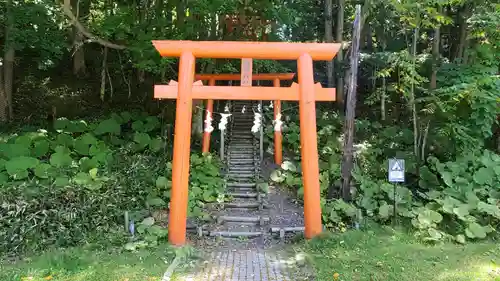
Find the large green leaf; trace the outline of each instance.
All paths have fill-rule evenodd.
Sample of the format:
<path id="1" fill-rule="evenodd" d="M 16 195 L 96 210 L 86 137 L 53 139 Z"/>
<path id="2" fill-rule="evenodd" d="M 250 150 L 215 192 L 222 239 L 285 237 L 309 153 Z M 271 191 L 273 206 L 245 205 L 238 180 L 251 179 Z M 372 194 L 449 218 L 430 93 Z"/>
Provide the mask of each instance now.
<path id="1" fill-rule="evenodd" d="M 54 185 L 58 187 L 64 187 L 68 185 L 69 185 L 69 178 L 64 176 L 59 176 L 61 177 L 57 177 L 54 182 Z"/>
<path id="2" fill-rule="evenodd" d="M 69 166 L 71 165 L 73 160 L 72 160 L 71 156 L 67 153 L 61 152 L 55 152 L 57 153 L 53 153 L 50 158 L 50 163 L 52 166 L 59 167 L 64 167 Z"/>
<path id="3" fill-rule="evenodd" d="M 429 226 L 435 223 L 437 223 L 441 222 L 443 218 L 441 214 L 433 210 L 427 209 L 422 209 L 424 210 L 420 211 L 417 218 L 419 222 L 423 225 Z"/>
<path id="4" fill-rule="evenodd" d="M 167 188 L 169 186 L 169 182 L 167 178 L 162 176 L 161 176 L 156 179 L 156 187 L 161 188 Z"/>
<path id="5" fill-rule="evenodd" d="M 0 157 L 0 172 L 5 170 L 5 165 L 7 161 L 8 160 L 2 159 Z"/>
<path id="6" fill-rule="evenodd" d="M 27 146 L 23 144 L 18 144 L 14 143 L 12 144 L 0 144 L 0 154 L 4 156 L 5 158 L 10 159 L 11 159 L 22 156 L 30 156 L 31 152 L 30 150 L 30 146 Z"/>
<path id="7" fill-rule="evenodd" d="M 31 157 L 23 156 L 22 156 L 11 159 L 5 163 L 5 167 L 8 174 L 14 178 L 17 179 L 23 179 L 27 177 L 28 175 L 28 169 L 33 169 L 39 164 L 39 160 L 35 158 Z"/>
<path id="8" fill-rule="evenodd" d="M 87 185 L 91 183 L 92 182 L 92 178 L 89 173 L 82 172 L 78 172 L 80 173 L 77 173 L 73 179 L 73 180 L 76 184 L 83 185 Z"/>
<path id="9" fill-rule="evenodd" d="M 453 187 L 453 183 L 452 174 L 449 172 L 446 171 L 441 174 L 443 180 L 448 187 Z"/>
<path id="10" fill-rule="evenodd" d="M 382 219 L 386 219 L 389 218 L 390 215 L 392 210 L 393 210 L 393 206 L 387 205 L 389 204 L 383 203 L 379 208 L 379 215 Z"/>
<path id="11" fill-rule="evenodd" d="M 148 116 L 146 119 L 146 121 L 143 127 L 143 131 L 146 132 L 150 132 L 158 128 L 160 124 L 159 119 L 155 116 Z"/>
<path id="12" fill-rule="evenodd" d="M 490 168 L 485 168 L 483 167 L 474 173 L 473 178 L 476 183 L 480 185 L 482 185 L 486 184 L 491 185 L 493 181 L 494 171 Z"/>
<path id="13" fill-rule="evenodd" d="M 67 125 L 66 130 L 68 132 L 75 133 L 79 133 L 86 132 L 88 129 L 88 124 L 83 120 L 79 120 L 77 121 L 72 121 Z"/>
<path id="14" fill-rule="evenodd" d="M 9 178 L 9 175 L 5 172 L 0 172 L 0 186 L 8 182 Z"/>
<path id="15" fill-rule="evenodd" d="M 90 170 L 99 166 L 99 163 L 96 158 L 93 157 L 93 158 L 84 157 L 79 160 L 79 163 L 81 171 L 87 172 Z"/>
<path id="16" fill-rule="evenodd" d="M 137 132 L 144 132 L 144 123 L 142 121 L 138 120 L 132 123 L 132 129 Z"/>
<path id="17" fill-rule="evenodd" d="M 297 170 L 296 166 L 290 161 L 284 161 L 281 166 L 282 169 L 286 171 L 296 172 Z"/>
<path id="18" fill-rule="evenodd" d="M 436 241 L 440 240 L 443 236 L 442 233 L 434 228 L 430 228 L 426 231 L 428 231 L 429 236 L 428 240 L 432 240 Z"/>
<path id="19" fill-rule="evenodd" d="M 39 163 L 35 168 L 34 172 L 37 177 L 45 179 L 49 177 L 50 175 L 50 169 L 53 167 L 49 164 L 45 163 Z"/>
<path id="20" fill-rule="evenodd" d="M 72 147 L 73 145 L 74 140 L 73 139 L 70 135 L 66 134 L 59 134 L 56 138 L 56 145 L 54 146 L 59 146 L 57 145 L 68 147 Z"/>
<path id="21" fill-rule="evenodd" d="M 50 143 L 45 139 L 40 139 L 34 143 L 34 147 L 32 149 L 32 156 L 38 158 L 45 156 L 49 151 Z"/>
<path id="22" fill-rule="evenodd" d="M 453 213 L 459 217 L 460 219 L 464 220 L 467 215 L 469 215 L 469 205 L 465 204 L 460 204 L 459 206 L 453 209 Z"/>
<path id="23" fill-rule="evenodd" d="M 498 219 L 500 219 L 500 208 L 496 205 L 486 203 L 481 201 L 481 202 L 478 203 L 478 210 L 482 212 L 486 213 Z"/>
<path id="24" fill-rule="evenodd" d="M 112 134 L 119 135 L 121 131 L 121 129 L 120 125 L 115 119 L 111 118 L 110 118 L 100 122 L 94 131 L 95 135 L 99 135 L 108 134 L 106 133 Z"/>
<path id="25" fill-rule="evenodd" d="M 158 197 L 151 197 L 153 198 L 148 198 L 147 201 L 146 201 L 149 206 L 154 207 L 163 207 L 167 205 L 165 201 L 162 199 Z"/>
<path id="26" fill-rule="evenodd" d="M 63 131 L 67 128 L 71 121 L 66 118 L 62 117 L 63 118 L 58 118 L 58 119 L 54 121 L 53 125 L 55 130 L 59 131 Z"/>
<path id="27" fill-rule="evenodd" d="M 144 219 L 141 223 L 141 225 L 143 225 L 147 227 L 148 227 L 152 226 L 155 222 L 155 219 L 152 217 L 148 217 Z"/>
<path id="28" fill-rule="evenodd" d="M 486 237 L 487 233 L 485 228 L 477 223 L 473 222 L 472 223 L 471 222 L 466 230 L 466 236 L 470 238 L 481 238 L 481 239 Z"/>
<path id="29" fill-rule="evenodd" d="M 161 138 L 157 137 L 157 138 L 152 139 L 149 145 L 151 151 L 155 152 L 159 152 L 164 146 L 164 144 Z"/>
<path id="30" fill-rule="evenodd" d="M 285 181 L 286 177 L 280 170 L 275 170 L 271 173 L 270 178 L 273 182 L 275 182 L 280 183 L 284 181 Z"/>
<path id="31" fill-rule="evenodd" d="M 134 135 L 133 139 L 136 144 L 138 145 L 138 149 L 141 150 L 146 148 L 151 142 L 151 138 L 147 133 L 137 132 Z"/>

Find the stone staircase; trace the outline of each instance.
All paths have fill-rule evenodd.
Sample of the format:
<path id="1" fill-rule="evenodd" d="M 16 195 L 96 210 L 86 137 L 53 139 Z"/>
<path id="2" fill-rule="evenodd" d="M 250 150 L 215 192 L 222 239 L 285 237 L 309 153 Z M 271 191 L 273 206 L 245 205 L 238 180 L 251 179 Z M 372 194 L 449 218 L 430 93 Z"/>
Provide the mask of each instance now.
<path id="1" fill-rule="evenodd" d="M 270 219 L 266 211 L 264 199 L 265 194 L 259 191 L 257 183 L 260 173 L 259 141 L 251 131 L 253 125 L 254 115 L 252 112 L 252 108 L 256 109 L 256 102 L 237 101 L 233 104 L 232 113 L 232 120 L 229 132 L 225 158 L 227 166 L 225 174 L 226 180 L 226 194 L 229 196 L 230 200 L 224 203 L 221 210 L 218 211 L 215 216 L 217 223 L 209 232 L 210 236 L 229 238 L 236 238 L 243 239 L 259 237 L 263 239 L 268 230 L 268 226 Z M 242 113 L 243 107 L 246 107 L 246 112 Z"/>
<path id="2" fill-rule="evenodd" d="M 207 236 L 228 242 L 221 243 L 232 248 L 265 248 L 303 231 L 303 208 L 292 201 L 293 196 L 275 186 L 266 191 L 260 190 L 258 184 L 261 180 L 260 142 L 258 136 L 251 132 L 254 120 L 253 110 L 257 110 L 257 103 L 253 101 L 235 101 L 231 110 L 232 116 L 224 143 L 226 144 L 224 158 L 226 167 L 224 173 L 226 185 L 226 193 L 229 199 L 222 203 L 210 205 L 209 210 L 211 215 L 214 220 L 210 223 L 192 230 L 196 231 L 200 237 Z M 242 113 L 243 106 L 247 110 Z M 280 240 L 272 239 L 279 236 Z"/>

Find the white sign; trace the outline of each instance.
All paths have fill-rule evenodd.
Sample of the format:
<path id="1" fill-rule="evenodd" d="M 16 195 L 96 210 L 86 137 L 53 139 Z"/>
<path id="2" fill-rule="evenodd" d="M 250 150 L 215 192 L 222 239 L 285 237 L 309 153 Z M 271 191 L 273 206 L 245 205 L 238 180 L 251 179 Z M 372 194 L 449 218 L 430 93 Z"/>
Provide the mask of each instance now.
<path id="1" fill-rule="evenodd" d="M 404 159 L 389 159 L 389 165 L 388 178 L 389 182 L 404 182 L 405 180 L 405 163 Z"/>

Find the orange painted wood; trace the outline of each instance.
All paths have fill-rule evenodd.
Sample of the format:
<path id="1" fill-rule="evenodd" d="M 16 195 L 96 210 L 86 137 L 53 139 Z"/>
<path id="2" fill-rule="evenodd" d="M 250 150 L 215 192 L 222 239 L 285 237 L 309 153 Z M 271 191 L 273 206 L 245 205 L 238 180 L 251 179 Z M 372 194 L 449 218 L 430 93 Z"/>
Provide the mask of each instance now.
<path id="1" fill-rule="evenodd" d="M 313 74 L 313 60 L 309 54 L 304 54 L 298 58 L 298 74 L 300 98 L 299 103 L 300 127 L 300 135 L 304 192 L 304 211 L 305 233 L 305 238 L 312 238 L 322 232 L 322 222 L 320 200 L 320 193 L 319 170 L 317 142 L 316 113 L 315 95 L 314 94 L 315 90 Z"/>
<path id="2" fill-rule="evenodd" d="M 240 85 L 242 86 L 251 87 L 252 85 L 252 79 L 253 63 L 253 59 L 249 58 L 243 58 L 241 61 L 241 80 Z"/>
<path id="3" fill-rule="evenodd" d="M 275 162 L 278 166 L 282 164 L 282 134 L 281 130 L 277 132 L 275 129 L 274 134 L 274 156 Z M 274 106 L 274 119 L 276 120 L 277 115 L 281 113 L 281 101 L 279 100 L 275 100 L 273 104 Z M 280 80 L 276 77 L 273 82 L 274 87 L 280 87 Z"/>
<path id="4" fill-rule="evenodd" d="M 313 60 L 332 60 L 340 48 L 342 44 L 334 43 L 299 43 L 277 42 L 255 42 L 233 41 L 191 41 L 155 40 L 151 42 L 154 46 L 163 57 L 179 57 L 181 53 L 187 51 L 192 52 L 196 58 L 217 58 L 240 59 L 244 58 L 263 59 L 288 60 L 297 60 L 301 55 L 306 53 L 310 55 Z"/>
<path id="5" fill-rule="evenodd" d="M 208 153 L 210 148 L 210 143 L 211 133 L 204 130 L 202 146 L 202 153 Z M 213 103 L 214 105 L 213 99 L 208 99 L 207 102 L 206 107 L 206 111 L 209 111 L 212 116 L 213 116 Z M 209 79 L 209 86 L 215 86 L 215 79 L 211 78 L 213 79 Z M 204 123 L 204 127 L 206 130 L 207 124 Z M 209 116 L 208 115 L 208 112 L 205 112 L 205 116 Z M 206 120 L 206 117 L 205 118 L 204 120 Z"/>
<path id="6" fill-rule="evenodd" d="M 188 197 L 189 170 L 191 131 L 192 107 L 192 92 L 195 68 L 195 58 L 191 52 L 183 52 L 180 58 L 179 75 L 179 82 L 177 86 L 171 86 L 179 89 L 178 92 L 176 107 L 176 116 L 174 132 L 174 141 L 172 167 L 172 187 L 171 191 L 168 235 L 169 241 L 174 245 L 184 245 L 186 241 L 186 225 Z"/>
<path id="7" fill-rule="evenodd" d="M 217 81 L 236 81 L 240 80 L 241 76 L 240 74 L 196 74 L 195 77 L 196 80 L 209 80 L 213 78 Z M 295 77 L 295 73 L 265 73 L 261 74 L 253 74 L 251 79 L 255 81 L 260 80 L 273 80 L 277 78 L 282 81 L 287 80 L 291 80 Z"/>
<path id="8" fill-rule="evenodd" d="M 192 95 L 192 99 L 236 100 L 274 100 L 299 101 L 299 84 L 293 83 L 291 87 L 252 87 L 230 86 L 193 86 Z M 154 98 L 161 99 L 177 99 L 177 87 L 172 85 L 154 85 Z M 335 94 L 336 92 L 334 88 L 322 88 L 320 84 L 318 83 L 312 86 L 315 101 L 335 101 Z"/>

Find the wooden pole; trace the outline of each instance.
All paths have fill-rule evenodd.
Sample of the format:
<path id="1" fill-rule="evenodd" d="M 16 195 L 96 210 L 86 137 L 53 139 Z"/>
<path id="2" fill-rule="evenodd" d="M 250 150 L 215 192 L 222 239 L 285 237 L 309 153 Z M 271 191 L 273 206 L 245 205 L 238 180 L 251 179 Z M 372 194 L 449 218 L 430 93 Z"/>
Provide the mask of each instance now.
<path id="1" fill-rule="evenodd" d="M 176 106 L 176 116 L 174 136 L 173 158 L 172 165 L 172 185 L 170 205 L 168 232 L 169 242 L 174 245 L 184 245 L 186 238 L 186 226 L 188 202 L 189 165 L 190 155 L 191 126 L 192 112 L 192 89 L 194 77 L 195 65 L 195 58 L 191 52 L 188 51 L 181 54 L 180 59 L 178 89 L 178 94 Z"/>
<path id="2" fill-rule="evenodd" d="M 207 132 L 206 128 L 209 126 L 205 122 L 205 128 L 203 137 L 202 152 L 204 153 L 208 153 L 210 148 L 210 144 L 211 132 Z M 206 111 L 207 109 L 205 120 L 206 120 L 209 115 L 213 117 L 213 99 L 208 99 L 207 102 L 206 107 Z M 215 79 L 209 79 L 209 86 L 215 86 Z"/>
<path id="3" fill-rule="evenodd" d="M 344 141 L 342 167 L 342 198 L 348 202 L 351 198 L 351 192 L 350 188 L 351 174 L 353 166 L 353 143 L 355 128 L 356 91 L 357 87 L 357 78 L 359 58 L 360 31 L 361 29 L 361 5 L 356 5 L 355 17 L 353 33 L 351 56 L 350 63 L 351 67 L 350 74 L 348 78 L 348 89 L 346 101 L 346 114 L 344 132 Z"/>
<path id="4" fill-rule="evenodd" d="M 300 135 L 304 192 L 304 206 L 305 238 L 312 238 L 322 232 L 322 224 L 320 200 L 319 168 L 317 142 L 316 113 L 316 102 L 314 92 L 313 61 L 310 55 L 306 53 L 300 56 L 298 60 L 298 73 L 300 97 L 299 102 L 300 128 Z"/>
<path id="5" fill-rule="evenodd" d="M 282 164 L 282 136 L 281 127 L 280 130 L 274 130 L 274 154 L 275 162 L 278 166 Z M 278 114 L 281 114 L 281 101 L 279 100 L 275 100 L 274 103 L 274 120 L 276 120 Z M 276 78 L 273 82 L 274 82 L 274 87 L 280 87 L 280 79 Z"/>

